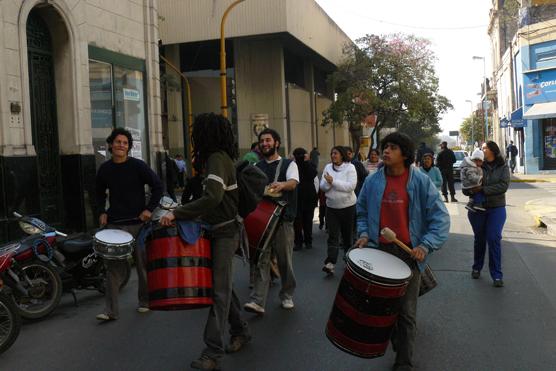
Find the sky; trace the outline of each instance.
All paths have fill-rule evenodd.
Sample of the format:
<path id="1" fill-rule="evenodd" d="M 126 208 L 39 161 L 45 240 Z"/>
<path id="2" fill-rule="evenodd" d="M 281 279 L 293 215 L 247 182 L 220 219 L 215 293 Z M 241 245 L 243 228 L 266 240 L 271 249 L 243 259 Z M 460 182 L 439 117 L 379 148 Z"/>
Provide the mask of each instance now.
<path id="1" fill-rule="evenodd" d="M 432 48 L 437 58 L 436 65 L 440 93 L 450 100 L 454 108 L 443 115 L 441 125 L 444 134 L 451 130 L 458 130 L 463 119 L 471 114 L 472 106 L 467 100 L 471 100 L 474 108 L 479 102 L 481 87 L 485 68 L 487 77 L 491 74 L 491 59 L 490 40 L 487 33 L 491 0 L 400 0 L 380 1 L 358 0 L 315 0 L 349 37 L 353 40 L 366 34 L 382 34 L 401 33 L 412 34 L 429 39 L 432 43 Z M 485 67 L 482 60 L 473 60 L 473 56 L 485 57 Z"/>

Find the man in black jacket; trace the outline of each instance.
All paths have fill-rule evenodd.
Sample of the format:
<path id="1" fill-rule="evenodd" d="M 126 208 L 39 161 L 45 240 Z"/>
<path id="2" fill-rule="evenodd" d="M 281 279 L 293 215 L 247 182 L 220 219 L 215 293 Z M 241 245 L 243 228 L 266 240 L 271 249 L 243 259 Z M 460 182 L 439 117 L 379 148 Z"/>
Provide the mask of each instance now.
<path id="1" fill-rule="evenodd" d="M 455 198 L 455 193 L 453 171 L 453 165 L 456 161 L 456 158 L 454 152 L 448 148 L 446 140 L 440 144 L 441 150 L 437 157 L 436 163 L 441 172 L 443 181 L 442 188 L 442 193 L 444 197 L 444 201 L 448 203 L 448 193 L 447 189 L 448 187 L 450 192 L 451 198 L 451 202 L 459 202 Z"/>

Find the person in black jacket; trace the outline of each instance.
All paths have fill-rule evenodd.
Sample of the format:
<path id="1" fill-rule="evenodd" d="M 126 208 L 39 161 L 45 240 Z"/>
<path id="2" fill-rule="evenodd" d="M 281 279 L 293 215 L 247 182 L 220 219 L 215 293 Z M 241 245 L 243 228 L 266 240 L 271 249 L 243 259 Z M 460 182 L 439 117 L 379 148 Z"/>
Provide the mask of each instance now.
<path id="1" fill-rule="evenodd" d="M 348 161 L 352 163 L 355 167 L 357 175 L 357 185 L 354 192 L 358 196 L 362 186 L 368 174 L 367 170 L 361 161 L 354 157 L 354 153 L 352 147 L 345 147 L 348 159 Z"/>
<path id="2" fill-rule="evenodd" d="M 133 139 L 130 132 L 122 128 L 116 128 L 106 140 L 109 151 L 112 155 L 111 159 L 103 163 L 98 170 L 96 178 L 96 198 L 99 211 L 99 223 L 101 227 L 107 226 L 108 228 L 125 230 L 136 239 L 143 222 L 150 220 L 152 211 L 157 207 L 162 195 L 162 184 L 159 178 L 149 166 L 141 160 L 130 157 L 129 153 L 133 146 Z M 97 319 L 103 321 L 115 320 L 119 317 L 118 302 L 119 288 L 125 273 L 127 261 L 119 260 L 105 260 L 106 274 L 105 290 L 106 306 L 104 312 L 97 315 Z M 149 311 L 145 252 L 137 248 L 132 251 L 136 265 L 138 278 L 138 312 L 143 313 Z M 150 202 L 146 203 L 145 185 L 149 185 L 151 189 Z M 109 191 L 109 207 L 106 209 L 106 196 Z"/>
<path id="3" fill-rule="evenodd" d="M 300 181 L 297 188 L 298 195 L 297 200 L 297 215 L 294 224 L 294 230 L 295 234 L 294 243 L 294 250 L 301 250 L 303 242 L 308 250 L 312 248 L 312 232 L 314 212 L 317 202 L 317 195 L 319 182 L 316 169 L 311 162 L 307 160 L 307 151 L 302 148 L 297 148 L 292 152 L 298 167 Z"/>
<path id="4" fill-rule="evenodd" d="M 443 181 L 442 186 L 442 192 L 445 202 L 449 202 L 448 199 L 448 189 L 449 189 L 451 198 L 451 202 L 458 202 L 455 197 L 455 193 L 453 171 L 453 164 L 456 162 L 456 158 L 454 152 L 448 148 L 446 140 L 440 144 L 441 150 L 437 156 L 436 163 L 441 172 Z"/>
<path id="5" fill-rule="evenodd" d="M 470 196 L 482 191 L 487 199 L 483 205 L 486 211 L 482 212 L 468 212 L 468 217 L 474 233 L 474 262 L 472 268 L 472 279 L 478 279 L 483 268 L 487 244 L 489 255 L 489 271 L 495 287 L 504 287 L 501 260 L 501 246 L 502 232 L 506 219 L 506 203 L 505 194 L 508 189 L 510 181 L 510 172 L 507 164 L 504 160 L 497 144 L 491 140 L 482 145 L 484 156 L 482 185 L 469 189 L 463 190 L 464 194 Z"/>

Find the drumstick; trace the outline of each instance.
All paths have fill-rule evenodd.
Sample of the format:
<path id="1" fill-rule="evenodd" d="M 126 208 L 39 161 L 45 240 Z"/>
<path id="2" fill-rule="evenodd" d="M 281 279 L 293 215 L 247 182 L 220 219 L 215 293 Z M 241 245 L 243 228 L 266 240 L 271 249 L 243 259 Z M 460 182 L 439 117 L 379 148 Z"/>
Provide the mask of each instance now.
<path id="1" fill-rule="evenodd" d="M 387 227 L 385 227 L 380 232 L 383 237 L 390 242 L 393 242 L 408 253 L 412 255 L 413 254 L 413 250 L 405 244 L 399 240 L 398 240 L 396 235 L 394 231 Z"/>

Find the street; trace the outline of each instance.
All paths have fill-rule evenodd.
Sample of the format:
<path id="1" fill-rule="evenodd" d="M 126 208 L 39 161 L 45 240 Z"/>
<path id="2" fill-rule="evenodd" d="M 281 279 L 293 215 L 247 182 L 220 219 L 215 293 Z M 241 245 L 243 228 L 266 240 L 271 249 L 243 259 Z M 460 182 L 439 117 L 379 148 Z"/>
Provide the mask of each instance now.
<path id="1" fill-rule="evenodd" d="M 554 284 L 556 257 L 556 240 L 533 227 L 533 220 L 524 210 L 523 205 L 530 198 L 551 197 L 550 191 L 532 183 L 512 183 L 507 196 L 508 219 L 504 229 L 503 254 L 504 288 L 494 288 L 486 268 L 478 281 L 471 279 L 470 272 L 473 252 L 471 231 L 464 206 L 466 198 L 458 191 L 459 204 L 447 204 L 452 222 L 450 238 L 441 251 L 434 254 L 430 262 L 439 282 L 439 287 L 419 299 L 418 316 L 418 333 L 415 354 L 417 370 L 547 370 L 556 368 L 556 288 Z M 139 313 L 135 312 L 136 300 L 136 281 L 134 277 L 121 294 L 121 319 L 108 323 L 98 323 L 94 316 L 103 310 L 103 297 L 96 292 L 78 292 L 78 307 L 74 306 L 71 295 L 64 295 L 62 303 L 49 318 L 38 322 L 26 322 L 14 346 L 0 357 L 0 370 L 189 370 L 189 363 L 198 356 L 203 348 L 202 336 L 207 310 Z M 338 267 L 334 276 L 327 279 L 321 269 L 326 249 L 326 234 L 314 224 L 314 249 L 294 252 L 294 261 L 298 287 L 294 298 L 295 309 L 287 312 L 279 307 L 278 284 L 271 288 L 265 316 L 260 318 L 244 312 L 253 336 L 252 342 L 239 353 L 225 357 L 223 370 L 389 370 L 395 358 L 391 348 L 384 357 L 375 359 L 359 359 L 339 350 L 330 343 L 323 333 L 344 265 Z M 235 286 L 243 303 L 248 297 L 248 268 L 237 258 Z"/>

